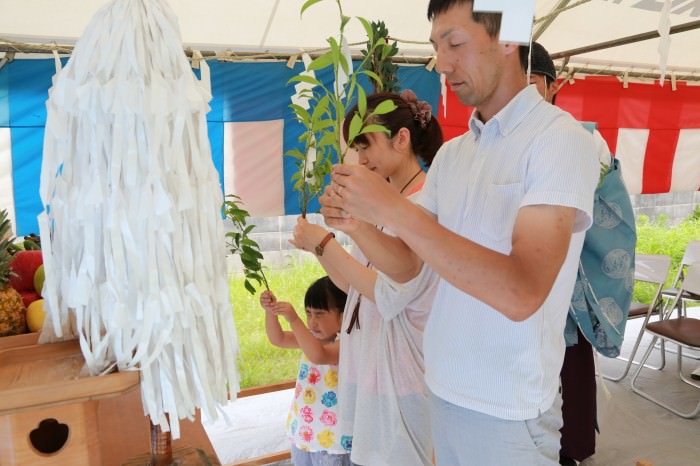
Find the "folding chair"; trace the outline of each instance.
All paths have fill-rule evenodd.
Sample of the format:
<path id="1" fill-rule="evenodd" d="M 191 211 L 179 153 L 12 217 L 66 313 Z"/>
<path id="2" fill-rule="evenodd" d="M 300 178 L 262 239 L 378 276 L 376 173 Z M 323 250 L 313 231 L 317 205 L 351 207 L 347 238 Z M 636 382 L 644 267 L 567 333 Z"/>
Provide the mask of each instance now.
<path id="1" fill-rule="evenodd" d="M 635 281 L 650 283 L 655 285 L 653 297 L 648 304 L 633 302 L 630 306 L 628 320 L 644 318 L 644 321 L 640 329 L 633 348 L 628 358 L 618 357 L 619 359 L 627 362 L 622 374 L 617 377 L 600 373 L 606 379 L 617 382 L 623 379 L 628 374 L 632 364 L 638 364 L 633 361 L 643 336 L 645 327 L 652 315 L 661 315 L 662 304 L 661 293 L 671 265 L 671 258 L 665 255 L 635 254 L 635 272 L 634 277 Z M 664 352 L 662 348 L 662 363 L 660 367 L 649 367 L 657 370 L 663 368 L 665 361 Z"/>
<path id="2" fill-rule="evenodd" d="M 700 414 L 700 400 L 693 411 L 683 412 L 652 396 L 638 387 L 636 382 L 657 340 L 661 340 L 670 343 L 674 343 L 678 345 L 677 355 L 679 376 L 683 382 L 700 389 L 700 385 L 684 375 L 682 365 L 683 358 L 682 353 L 684 348 L 700 350 L 700 319 L 690 318 L 683 315 L 676 318 L 670 318 L 684 291 L 700 295 L 700 262 L 688 265 L 686 274 L 677 294 L 673 301 L 672 306 L 666 307 L 662 320 L 646 324 L 645 331 L 651 334 L 653 338 L 636 371 L 631 380 L 631 387 L 634 392 L 681 417 L 692 418 Z"/>
<path id="3" fill-rule="evenodd" d="M 687 245 L 677 274 L 672 283 L 671 288 L 662 290 L 662 296 L 664 300 L 671 301 L 677 296 L 680 286 L 684 279 L 688 265 L 693 263 L 700 262 L 700 240 L 690 240 Z M 700 302 L 700 294 L 690 292 L 686 290 L 682 295 L 678 305 L 679 313 L 685 315 L 686 302 Z"/>

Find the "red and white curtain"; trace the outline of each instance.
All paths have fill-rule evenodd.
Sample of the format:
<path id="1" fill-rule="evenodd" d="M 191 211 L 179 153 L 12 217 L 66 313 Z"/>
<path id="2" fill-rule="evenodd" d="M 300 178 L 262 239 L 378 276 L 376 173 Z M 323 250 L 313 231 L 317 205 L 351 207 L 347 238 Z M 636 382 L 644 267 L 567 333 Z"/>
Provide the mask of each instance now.
<path id="1" fill-rule="evenodd" d="M 630 194 L 648 194 L 700 190 L 700 87 L 677 82 L 675 90 L 667 83 L 663 88 L 656 83 L 629 83 L 627 88 L 615 77 L 589 77 L 564 85 L 558 94 L 556 104 L 571 113 L 578 120 L 596 122 L 611 151 L 622 163 L 624 179 Z M 441 102 L 439 114 L 446 138 L 455 137 L 467 130 L 467 123 L 471 110 L 461 105 L 448 87 L 446 116 Z"/>

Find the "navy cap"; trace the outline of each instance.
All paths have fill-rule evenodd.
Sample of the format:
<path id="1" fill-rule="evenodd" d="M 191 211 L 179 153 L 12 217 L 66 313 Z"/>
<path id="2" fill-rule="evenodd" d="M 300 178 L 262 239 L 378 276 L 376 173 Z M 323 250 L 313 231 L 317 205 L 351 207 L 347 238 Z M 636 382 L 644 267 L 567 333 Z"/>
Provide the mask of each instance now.
<path id="1" fill-rule="evenodd" d="M 531 74 L 536 74 L 548 76 L 554 82 L 556 79 L 556 70 L 553 62 L 547 50 L 542 45 L 537 42 L 533 42 L 531 50 L 531 65 L 530 63 L 531 70 Z"/>

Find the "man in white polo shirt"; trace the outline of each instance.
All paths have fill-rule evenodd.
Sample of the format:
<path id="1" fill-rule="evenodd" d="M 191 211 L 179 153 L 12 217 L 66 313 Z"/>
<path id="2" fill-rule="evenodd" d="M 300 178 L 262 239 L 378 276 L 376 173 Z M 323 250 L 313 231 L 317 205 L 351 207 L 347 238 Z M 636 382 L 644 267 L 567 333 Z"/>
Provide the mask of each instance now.
<path id="1" fill-rule="evenodd" d="M 442 278 L 424 334 L 426 381 L 431 393 L 431 421 L 438 465 L 558 465 L 561 418 L 559 376 L 565 349 L 563 332 L 585 230 L 589 227 L 598 171 L 597 154 L 590 135 L 568 114 L 542 100 L 534 86 L 529 86 L 521 66 L 519 45 L 499 42 L 500 14 L 473 12 L 470 0 L 430 0 L 427 14 L 432 23 L 431 39 L 437 55 L 437 66 L 463 104 L 476 107 L 469 121 L 469 132 L 444 144 L 433 163 L 417 205 L 405 200 L 379 176 L 360 166 L 335 166 L 331 192 L 322 197 L 322 212 L 330 225 L 342 227 L 349 217 L 385 226 L 398 235 L 396 239 L 373 232 L 376 248 L 386 251 L 386 259 L 375 264 L 389 277 L 408 290 L 425 261 Z"/>

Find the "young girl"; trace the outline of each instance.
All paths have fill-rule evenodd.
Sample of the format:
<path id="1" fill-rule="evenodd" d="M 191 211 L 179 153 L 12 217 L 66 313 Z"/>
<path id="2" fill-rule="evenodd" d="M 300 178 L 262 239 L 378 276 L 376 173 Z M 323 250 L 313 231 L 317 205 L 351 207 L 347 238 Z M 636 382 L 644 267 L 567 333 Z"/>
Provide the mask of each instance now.
<path id="1" fill-rule="evenodd" d="M 295 466 L 350 466 L 351 433 L 339 429 L 337 412 L 339 407 L 337 394 L 339 347 L 337 336 L 341 329 L 342 315 L 347 295 L 335 286 L 327 276 L 312 283 L 305 295 L 305 305 L 308 327 L 303 323 L 290 303 L 278 301 L 270 291 L 261 293 L 260 302 L 266 313 L 265 323 L 267 336 L 273 345 L 284 348 L 301 348 L 303 352 L 300 363 L 294 397 L 287 423 L 287 432 L 291 443 L 292 461 Z M 289 323 L 292 331 L 283 331 L 278 319 L 282 315 Z"/>
<path id="2" fill-rule="evenodd" d="M 342 426 L 353 431 L 352 462 L 366 466 L 432 466 L 433 447 L 430 431 L 428 393 L 424 380 L 422 340 L 424 326 L 433 300 L 438 277 L 426 267 L 419 273 L 417 292 L 406 299 L 393 284 L 374 270 L 392 270 L 391 254 L 377 254 L 376 241 L 379 236 L 388 233 L 372 225 L 343 218 L 341 222 L 336 221 L 322 209 L 326 223 L 347 233 L 357 245 L 351 256 L 324 228 L 299 219 L 292 244 L 301 249 L 316 252 L 319 261 L 337 286 L 349 292 L 341 336 L 340 373 L 340 395 L 344 402 L 339 411 Z M 407 198 L 420 191 L 425 178 L 421 163 L 429 165 L 442 142 L 441 130 L 427 103 L 418 100 L 413 92 L 405 91 L 400 95 L 384 93 L 368 96 L 367 105 L 368 113 L 387 98 L 397 104 L 394 111 L 376 117 L 376 123 L 384 125 L 391 134 L 371 133 L 361 135 L 353 144 L 358 153 L 359 163 L 378 173 Z M 344 132 L 347 136 L 354 109 L 345 118 Z"/>

